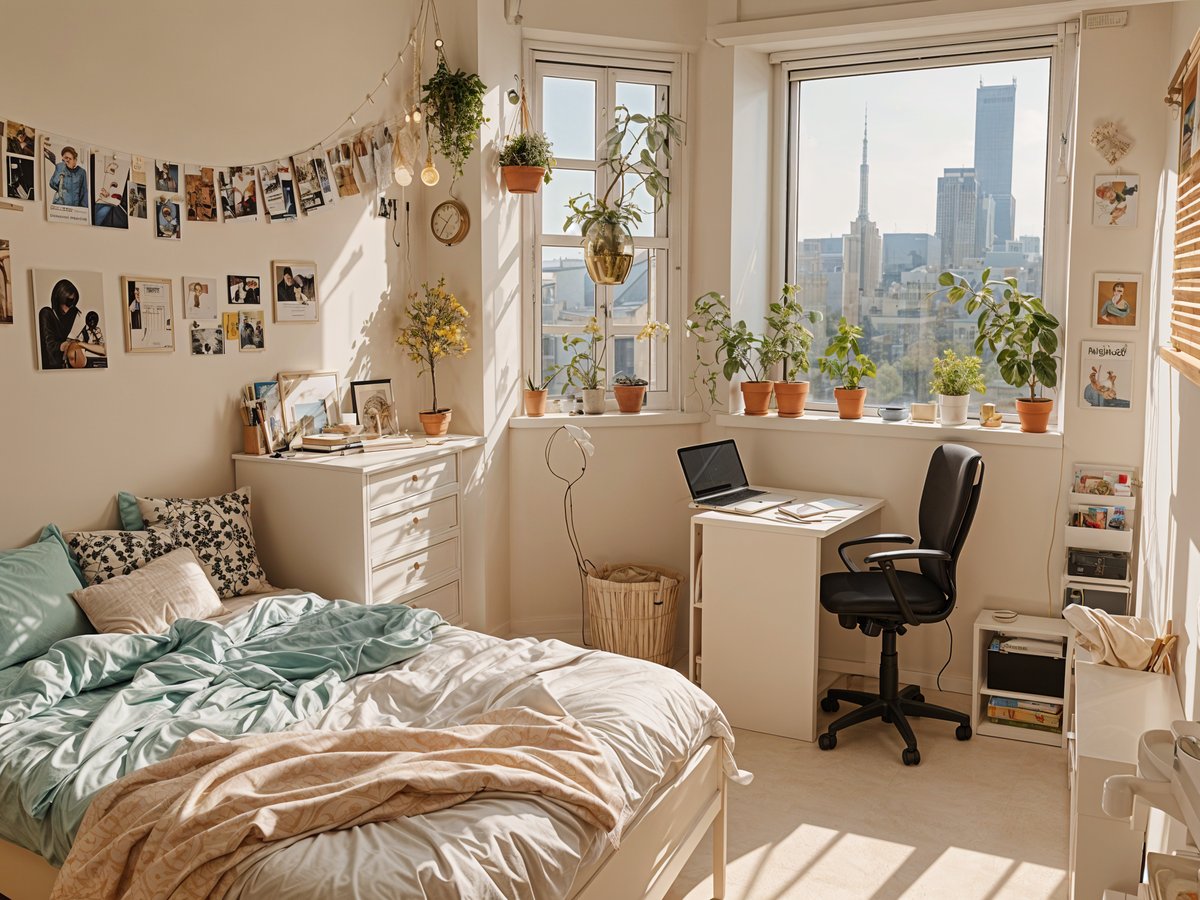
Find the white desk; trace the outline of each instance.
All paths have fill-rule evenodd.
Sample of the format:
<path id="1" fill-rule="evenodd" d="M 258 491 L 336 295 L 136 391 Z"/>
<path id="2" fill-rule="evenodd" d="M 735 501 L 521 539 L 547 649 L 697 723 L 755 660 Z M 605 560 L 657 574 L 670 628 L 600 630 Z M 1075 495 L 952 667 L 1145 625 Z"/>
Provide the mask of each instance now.
<path id="1" fill-rule="evenodd" d="M 842 568 L 835 551 L 842 541 L 878 533 L 883 499 L 842 496 L 860 507 L 830 513 L 826 519 L 810 524 L 782 521 L 770 512 L 755 517 L 710 511 L 697 514 L 691 520 L 691 578 L 689 675 L 716 701 L 734 726 L 809 741 L 816 739 L 819 642 L 823 614 L 819 602 L 820 574 Z M 803 502 L 835 495 L 771 488 Z M 838 628 L 835 617 L 827 616 L 830 628 Z M 844 632 L 857 648 L 856 633 Z"/>

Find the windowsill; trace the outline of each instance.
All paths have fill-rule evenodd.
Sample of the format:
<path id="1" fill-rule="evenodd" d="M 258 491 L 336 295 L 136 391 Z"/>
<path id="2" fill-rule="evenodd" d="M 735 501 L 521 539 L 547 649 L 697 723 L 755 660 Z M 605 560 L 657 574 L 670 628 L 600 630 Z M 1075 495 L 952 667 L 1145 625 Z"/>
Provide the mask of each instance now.
<path id="1" fill-rule="evenodd" d="M 923 440 L 959 440 L 971 443 L 986 443 L 1045 448 L 1060 448 L 1064 445 L 1062 433 L 1055 431 L 1039 434 L 1021 432 L 1017 423 L 1008 423 L 996 428 L 986 428 L 974 423 L 958 426 L 945 426 L 937 424 L 909 422 L 888 422 L 869 414 L 861 420 L 841 420 L 834 413 L 807 411 L 804 416 L 794 419 L 780 418 L 773 412 L 764 417 L 750 417 L 743 415 L 718 414 L 713 417 L 715 424 L 726 427 L 792 431 Z"/>
<path id="2" fill-rule="evenodd" d="M 700 412 L 684 412 L 672 410 L 644 410 L 639 413 L 621 413 L 617 411 L 608 411 L 600 415 L 572 415 L 561 413 L 548 413 L 542 417 L 516 416 L 509 419 L 509 427 L 519 429 L 543 429 L 556 428 L 567 423 L 576 424 L 589 429 L 596 427 L 618 427 L 667 426 L 702 423 L 708 419 L 708 415 Z"/>

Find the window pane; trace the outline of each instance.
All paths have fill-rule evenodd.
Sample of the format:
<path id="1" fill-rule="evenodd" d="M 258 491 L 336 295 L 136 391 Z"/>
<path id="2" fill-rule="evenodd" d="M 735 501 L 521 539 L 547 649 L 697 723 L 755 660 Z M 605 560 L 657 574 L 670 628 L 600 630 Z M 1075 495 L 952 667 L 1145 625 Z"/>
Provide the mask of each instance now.
<path id="1" fill-rule="evenodd" d="M 543 247 L 542 252 L 541 291 L 542 327 L 561 326 L 578 326 L 596 314 L 596 286 L 587 273 L 583 260 L 583 249 L 576 247 L 569 248 Z"/>
<path id="2" fill-rule="evenodd" d="M 575 170 L 556 168 L 553 174 L 552 181 L 543 187 L 542 196 L 542 232 L 550 234 L 564 234 L 562 226 L 569 212 L 567 202 L 569 198 L 580 194 L 594 191 L 595 181 L 595 170 Z M 580 227 L 574 223 L 567 233 L 580 235 Z"/>
<path id="3" fill-rule="evenodd" d="M 624 82 L 618 81 L 615 89 L 617 106 L 626 106 L 630 113 L 651 116 L 656 115 L 656 96 L 658 89 L 655 85 Z M 633 123 L 623 145 L 623 151 L 636 144 L 633 143 L 645 128 Z M 636 145 L 638 154 L 645 141 L 639 140 Z"/>
<path id="4" fill-rule="evenodd" d="M 588 80 L 546 76 L 542 81 L 542 105 L 543 129 L 552 143 L 555 155 L 561 158 L 584 159 L 595 159 L 597 140 L 595 124 L 596 110 L 596 82 Z"/>
<path id="5" fill-rule="evenodd" d="M 651 319 L 665 322 L 665 314 L 660 310 L 658 257 L 659 251 L 635 248 L 634 259 L 626 283 L 613 288 L 611 316 L 615 325 L 643 325 Z"/>
<path id="6" fill-rule="evenodd" d="M 655 201 L 643 185 L 639 185 L 631 193 L 631 201 L 637 205 L 642 212 L 642 223 L 634 223 L 630 230 L 635 237 L 652 237 L 656 235 L 656 224 L 657 214 L 655 210 Z"/>
<path id="7" fill-rule="evenodd" d="M 548 385 L 548 398 L 553 399 L 562 397 L 569 393 L 578 393 L 579 387 L 567 387 L 567 375 L 560 369 L 573 357 L 573 351 L 564 348 L 561 335 L 544 335 L 542 339 L 542 373 L 547 374 L 553 371 L 555 375 Z"/>

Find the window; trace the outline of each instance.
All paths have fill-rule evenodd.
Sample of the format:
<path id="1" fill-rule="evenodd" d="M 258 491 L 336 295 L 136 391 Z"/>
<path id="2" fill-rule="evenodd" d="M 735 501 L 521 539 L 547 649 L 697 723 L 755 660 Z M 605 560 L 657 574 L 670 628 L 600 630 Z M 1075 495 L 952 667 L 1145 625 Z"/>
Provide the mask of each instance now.
<path id="1" fill-rule="evenodd" d="M 635 60 L 580 55 L 561 51 L 532 51 L 535 123 L 549 136 L 557 162 L 552 181 L 535 197 L 531 273 L 533 333 L 528 359 L 536 356 L 540 375 L 570 358 L 562 346 L 562 336 L 579 334 L 593 315 L 603 327 L 606 377 L 609 391 L 617 374 L 638 376 L 648 381 L 647 407 L 676 408 L 678 404 L 678 333 L 664 340 L 638 341 L 635 335 L 652 319 L 675 326 L 679 320 L 680 212 L 683 187 L 679 171 L 682 153 L 676 150 L 670 177 L 672 201 L 656 211 L 648 194 L 639 198 L 644 220 L 634 231 L 635 255 L 631 273 L 621 286 L 596 285 L 586 272 L 578 225 L 564 232 L 568 198 L 585 192 L 604 194 L 609 175 L 598 148 L 613 122 L 617 106 L 648 115 L 666 112 L 682 118 L 682 99 L 674 86 L 678 81 L 679 59 Z M 559 395 L 565 378 L 561 373 L 550 383 L 551 396 Z"/>
<path id="2" fill-rule="evenodd" d="M 1047 234 L 1048 208 L 1060 202 L 1048 175 L 1053 61 L 1058 35 L 1048 35 L 1004 52 L 989 41 L 987 52 L 913 52 L 793 61 L 788 64 L 788 164 L 786 278 L 801 286 L 804 305 L 825 315 L 816 327 L 810 404 L 832 406 L 833 386 L 816 370 L 815 361 L 843 317 L 864 330 L 863 350 L 878 364 L 878 376 L 866 384 L 871 405 L 928 400 L 933 358 L 946 349 L 973 356 L 976 320 L 938 291 L 938 274 L 947 269 L 978 283 L 986 267 L 994 278 L 1017 277 L 1022 290 L 1045 298 L 1051 309 L 1062 309 L 1062 260 L 1043 255 L 1045 248 L 1062 258 L 1054 228 Z M 985 399 L 1011 414 L 1018 391 L 1003 382 L 991 351 L 984 350 Z M 1060 267 L 1047 277 L 1046 262 Z"/>

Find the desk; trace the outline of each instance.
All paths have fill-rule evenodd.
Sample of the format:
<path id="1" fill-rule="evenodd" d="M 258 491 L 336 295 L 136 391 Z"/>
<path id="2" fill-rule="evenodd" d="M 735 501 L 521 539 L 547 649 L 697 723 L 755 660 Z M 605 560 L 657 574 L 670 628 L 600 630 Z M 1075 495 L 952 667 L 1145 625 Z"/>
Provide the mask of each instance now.
<path id="1" fill-rule="evenodd" d="M 819 601 L 820 574 L 842 567 L 836 553 L 839 542 L 880 532 L 881 499 L 842 496 L 860 507 L 831 513 L 823 521 L 807 524 L 782 521 L 769 511 L 757 517 L 711 511 L 699 513 L 691 519 L 691 593 L 689 611 L 689 675 L 713 698 L 734 726 L 812 742 L 816 737 L 819 642 L 822 613 Z M 834 496 L 830 494 L 769 488 L 803 502 Z M 827 616 L 832 627 L 839 628 L 833 616 Z"/>

